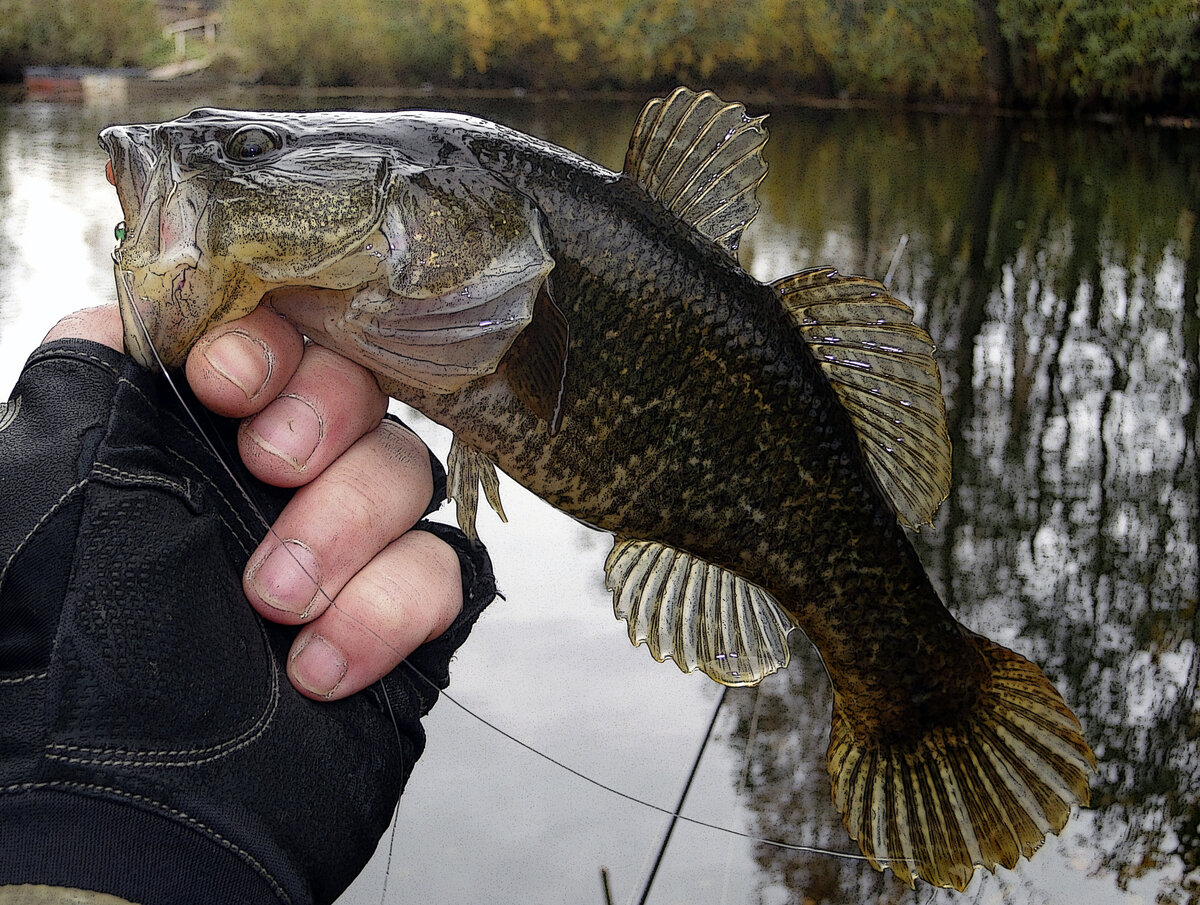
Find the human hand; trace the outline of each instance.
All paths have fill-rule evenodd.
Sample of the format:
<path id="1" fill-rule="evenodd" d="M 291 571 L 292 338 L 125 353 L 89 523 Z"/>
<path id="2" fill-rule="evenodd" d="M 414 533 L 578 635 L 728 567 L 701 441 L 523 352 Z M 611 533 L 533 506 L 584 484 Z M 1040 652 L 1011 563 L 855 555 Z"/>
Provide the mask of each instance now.
<path id="1" fill-rule="evenodd" d="M 421 644 L 438 636 L 451 624 L 463 606 L 458 556 L 447 544 L 427 532 L 410 530 L 423 514 L 433 490 L 428 454 L 420 440 L 397 424 L 381 421 L 388 402 L 367 370 L 316 345 L 305 346 L 299 332 L 269 309 L 260 308 L 244 318 L 213 330 L 199 341 L 187 360 L 186 376 L 198 400 L 219 415 L 245 419 L 239 432 L 239 451 L 249 471 L 269 485 L 299 488 L 245 567 L 243 587 L 252 605 L 265 618 L 285 624 L 304 624 L 292 647 L 287 670 L 292 683 L 307 697 L 330 700 L 350 695 L 381 678 Z M 115 305 L 78 312 L 61 321 L 46 338 L 82 337 L 122 348 L 120 319 Z"/>

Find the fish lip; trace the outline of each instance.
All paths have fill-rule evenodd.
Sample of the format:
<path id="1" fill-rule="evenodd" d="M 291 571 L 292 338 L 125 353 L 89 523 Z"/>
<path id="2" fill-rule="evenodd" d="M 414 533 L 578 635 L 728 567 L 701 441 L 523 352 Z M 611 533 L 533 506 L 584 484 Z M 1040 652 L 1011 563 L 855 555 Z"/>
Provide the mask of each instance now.
<path id="1" fill-rule="evenodd" d="M 152 132 L 146 127 L 138 125 L 119 125 L 106 127 L 98 137 L 98 144 L 108 155 L 111 162 L 116 191 L 126 223 L 136 223 L 144 205 L 150 179 L 157 156 L 154 152 Z"/>
<path id="2" fill-rule="evenodd" d="M 98 135 L 98 144 L 108 155 L 111 167 L 110 172 L 125 224 L 138 224 L 145 201 L 152 164 L 144 128 L 129 126 L 109 126 Z M 154 335 L 158 330 L 158 318 L 151 300 L 144 298 L 137 290 L 136 273 L 123 265 L 121 253 L 125 238 L 120 235 L 112 253 L 117 298 L 123 329 L 123 344 L 126 352 L 145 369 L 156 369 L 157 358 L 154 349 Z"/>
<path id="3" fill-rule="evenodd" d="M 125 235 L 119 235 L 112 257 L 126 351 L 144 367 L 154 370 L 160 365 L 170 369 L 182 365 L 192 337 L 180 335 L 180 317 L 171 312 L 193 311 L 205 293 L 208 268 L 202 250 L 191 241 L 172 242 L 168 248 L 161 247 L 162 191 L 168 175 L 161 169 L 167 165 L 158 126 L 133 124 L 106 127 L 98 136 L 99 145 L 110 157 L 113 183 L 123 212 Z"/>

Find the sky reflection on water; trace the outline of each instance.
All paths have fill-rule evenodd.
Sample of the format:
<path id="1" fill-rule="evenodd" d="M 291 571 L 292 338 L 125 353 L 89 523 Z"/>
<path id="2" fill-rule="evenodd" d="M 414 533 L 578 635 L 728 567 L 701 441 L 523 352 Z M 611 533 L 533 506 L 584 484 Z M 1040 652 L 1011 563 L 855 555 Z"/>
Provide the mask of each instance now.
<path id="1" fill-rule="evenodd" d="M 955 487 L 933 526 L 918 537 L 923 560 L 961 621 L 1039 661 L 1079 715 L 1101 761 L 1092 805 L 1028 864 L 976 881 L 964 895 L 906 887 L 858 862 L 774 849 L 695 826 L 678 829 L 650 901 L 751 903 L 1196 902 L 1200 864 L 1200 751 L 1197 747 L 1197 428 L 1200 147 L 1191 133 L 1022 121 L 799 111 L 773 114 L 762 211 L 743 243 L 743 263 L 763 280 L 819 263 L 881 277 L 906 236 L 892 288 L 913 305 L 938 344 L 954 445 Z M 504 729 L 600 781 L 665 806 L 674 803 L 720 690 L 630 647 L 603 587 L 602 564 L 610 543 L 505 482 L 509 526 L 480 517 L 504 591 L 454 665 L 453 695 Z M 388 901 L 428 901 L 601 902 L 599 867 L 611 869 L 618 903 L 635 895 L 666 818 L 598 789 L 518 747 L 444 700 L 430 716 L 430 745 L 402 803 L 388 882 Z M 258 99 L 214 97 L 110 110 L 25 103 L 0 109 L 0 393 L 11 387 L 24 356 L 62 313 L 113 298 L 109 254 L 120 213 L 93 136 L 106 121 L 158 120 L 211 101 L 257 106 Z M 851 852 L 832 805 L 824 765 L 830 695 L 820 663 L 801 637 L 792 667 L 759 687 L 732 692 L 685 813 L 757 835 Z M 472 111 L 559 141 L 611 166 L 619 165 L 637 106 L 475 102 Z M 378 902 L 388 853 L 385 849 L 343 901 Z M 417 417 L 418 427 L 444 457 L 445 432 Z"/>

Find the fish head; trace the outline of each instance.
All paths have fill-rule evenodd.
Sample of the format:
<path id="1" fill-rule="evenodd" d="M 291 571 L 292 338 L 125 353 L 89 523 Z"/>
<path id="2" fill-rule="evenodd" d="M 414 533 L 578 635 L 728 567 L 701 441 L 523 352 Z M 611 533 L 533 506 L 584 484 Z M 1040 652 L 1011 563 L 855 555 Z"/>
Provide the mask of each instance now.
<path id="1" fill-rule="evenodd" d="M 108 127 L 100 135 L 100 145 L 110 154 L 109 174 L 118 194 L 124 218 L 113 257 L 127 350 L 147 366 L 154 362 L 146 336 L 168 366 L 180 364 L 197 338 L 213 326 L 249 313 L 270 287 L 306 282 L 341 261 L 343 273 L 331 273 L 325 281 L 326 289 L 364 281 L 380 268 L 381 254 L 370 244 L 382 216 L 383 196 L 392 171 L 392 155 L 378 148 L 329 136 L 315 142 L 311 130 L 283 115 L 271 116 L 201 109 L 170 123 Z"/>
<path id="2" fill-rule="evenodd" d="M 258 113 L 204 108 L 168 123 L 110 126 L 99 135 L 124 215 L 113 257 L 127 351 L 149 368 L 157 356 L 167 367 L 181 365 L 192 345 L 209 329 L 248 313 L 265 298 L 306 333 L 378 372 L 445 393 L 493 369 L 532 316 L 534 302 L 551 266 L 534 204 L 479 164 L 463 136 L 494 125 L 450 114 Z"/>

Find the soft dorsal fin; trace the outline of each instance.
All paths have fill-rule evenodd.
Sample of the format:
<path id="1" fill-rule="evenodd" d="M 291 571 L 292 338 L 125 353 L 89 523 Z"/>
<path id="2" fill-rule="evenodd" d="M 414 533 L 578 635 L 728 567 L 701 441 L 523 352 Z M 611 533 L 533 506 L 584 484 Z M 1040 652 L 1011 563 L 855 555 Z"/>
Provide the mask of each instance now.
<path id="1" fill-rule="evenodd" d="M 928 523 L 949 491 L 951 476 L 951 450 L 938 368 L 933 356 L 933 342 L 925 331 L 912 323 L 912 309 L 888 293 L 883 284 L 860 277 L 844 276 L 831 268 L 814 268 L 772 283 L 797 321 L 798 327 L 851 417 L 872 471 L 903 525 L 913 527 Z"/>
<path id="2" fill-rule="evenodd" d="M 499 494 L 499 482 L 494 464 L 484 455 L 462 441 L 455 434 L 447 460 L 447 496 L 455 502 L 457 519 L 460 529 L 472 540 L 478 539 L 475 523 L 478 505 L 478 493 L 481 485 L 490 505 L 503 522 L 507 522 Z"/>
<path id="3" fill-rule="evenodd" d="M 684 673 L 699 669 L 721 684 L 735 686 L 752 685 L 786 665 L 791 657 L 786 638 L 793 627 L 792 621 L 767 592 L 734 574 L 681 551 L 653 542 L 618 539 L 606 562 L 606 586 L 614 592 L 615 615 L 628 621 L 629 638 L 636 645 L 646 642 L 656 661 L 671 657 Z"/>
<path id="4" fill-rule="evenodd" d="M 743 230 L 758 211 L 757 188 L 768 169 L 761 153 L 769 135 L 762 125 L 765 116 L 749 118 L 741 104 L 727 104 L 711 92 L 699 93 L 680 87 L 665 98 L 655 98 L 646 104 L 634 129 L 623 170 L 672 212 L 735 255 Z"/>

